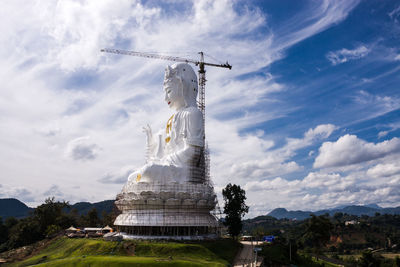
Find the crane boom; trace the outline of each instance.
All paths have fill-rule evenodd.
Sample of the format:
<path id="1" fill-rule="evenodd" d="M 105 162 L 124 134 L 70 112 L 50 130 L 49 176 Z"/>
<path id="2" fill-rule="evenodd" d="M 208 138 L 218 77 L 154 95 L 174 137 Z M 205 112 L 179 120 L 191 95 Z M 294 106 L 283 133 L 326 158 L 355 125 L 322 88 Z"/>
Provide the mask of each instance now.
<path id="1" fill-rule="evenodd" d="M 194 64 L 197 66 L 201 66 L 201 65 L 217 67 L 227 68 L 231 69 L 233 67 L 227 63 L 223 64 L 218 64 L 205 62 L 201 60 L 200 61 L 178 57 L 163 55 L 152 53 L 137 52 L 133 51 L 121 50 L 117 49 L 103 48 L 105 49 L 101 49 L 101 52 L 113 53 L 118 54 L 134 56 L 149 58 L 161 59 L 163 60 L 179 62 L 190 63 Z"/>

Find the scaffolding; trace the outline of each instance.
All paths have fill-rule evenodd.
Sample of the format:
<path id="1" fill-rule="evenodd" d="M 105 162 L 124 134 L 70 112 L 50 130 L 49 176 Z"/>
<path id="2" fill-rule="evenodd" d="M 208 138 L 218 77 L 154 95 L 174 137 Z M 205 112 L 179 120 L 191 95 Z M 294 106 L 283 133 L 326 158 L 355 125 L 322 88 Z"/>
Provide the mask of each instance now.
<path id="1" fill-rule="evenodd" d="M 216 206 L 217 201 L 213 186 L 209 184 L 201 183 L 171 183 L 167 184 L 157 183 L 140 182 L 132 183 L 129 187 L 125 187 L 121 193 L 117 195 L 117 199 L 115 203 L 122 212 L 116 219 L 114 223 L 119 231 L 124 232 L 133 238 L 146 236 L 163 237 L 170 239 L 179 239 L 182 237 L 192 237 L 194 238 L 207 236 L 215 238 L 218 235 L 219 223 L 213 212 Z"/>

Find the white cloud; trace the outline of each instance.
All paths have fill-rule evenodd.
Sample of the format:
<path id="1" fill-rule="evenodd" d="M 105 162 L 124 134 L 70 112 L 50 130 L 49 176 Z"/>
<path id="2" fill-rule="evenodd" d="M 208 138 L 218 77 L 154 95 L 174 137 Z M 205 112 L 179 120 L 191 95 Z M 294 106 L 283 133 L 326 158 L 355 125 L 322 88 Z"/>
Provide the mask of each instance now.
<path id="1" fill-rule="evenodd" d="M 400 165 L 397 164 L 400 162 L 395 162 L 397 163 L 378 164 L 375 166 L 369 169 L 368 168 L 367 175 L 374 178 L 378 178 L 392 176 L 398 174 L 400 174 Z"/>
<path id="2" fill-rule="evenodd" d="M 43 30 L 48 33 L 52 47 L 48 54 L 51 59 L 55 59 L 60 65 L 61 68 L 67 70 L 75 70 L 79 68 L 96 68 L 101 57 L 99 55 L 99 49 L 104 46 L 113 44 L 117 38 L 125 39 L 130 32 L 128 28 L 138 28 L 143 29 L 151 25 L 152 21 L 157 19 L 161 10 L 158 8 L 146 8 L 138 1 L 133 1 L 125 0 L 119 1 L 117 6 L 113 1 L 102 1 L 93 2 L 79 1 L 73 1 L 49 2 L 41 2 L 35 6 L 34 11 L 40 12 L 43 23 Z"/>
<path id="3" fill-rule="evenodd" d="M 369 92 L 365 90 L 361 90 L 356 92 L 353 96 L 349 96 L 353 99 L 351 109 L 347 111 L 350 114 L 358 114 L 357 119 L 348 123 L 351 125 L 356 125 L 362 122 L 367 122 L 373 119 L 379 119 L 379 117 L 389 113 L 397 110 L 400 105 L 400 98 L 394 95 L 390 95 L 390 93 L 380 94 L 374 94 Z M 380 125 L 384 127 L 392 128 L 392 126 L 386 125 Z M 400 70 L 400 66 L 395 68 L 398 68 L 396 69 Z M 391 124 L 395 124 L 395 122 Z M 393 72 L 393 70 L 390 71 Z"/>
<path id="4" fill-rule="evenodd" d="M 319 149 L 319 154 L 315 160 L 314 165 L 315 168 L 337 167 L 361 163 L 384 157 L 392 154 L 400 152 L 400 139 L 396 138 L 397 137 L 376 144 L 367 142 L 358 138 L 354 135 L 347 134 L 341 137 L 335 142 L 325 142 Z"/>
<path id="5" fill-rule="evenodd" d="M 389 17 L 392 19 L 398 20 L 397 19 L 397 18 L 400 14 L 400 6 L 396 7 L 395 9 L 388 13 Z"/>
<path id="6" fill-rule="evenodd" d="M 66 152 L 68 156 L 75 160 L 94 160 L 97 156 L 99 152 L 101 149 L 96 144 L 91 141 L 90 137 L 86 136 L 84 137 L 80 137 L 70 141 L 67 146 Z"/>
<path id="7" fill-rule="evenodd" d="M 386 136 L 389 132 L 390 131 L 380 131 L 378 134 L 378 138 L 381 138 Z"/>
<path id="8" fill-rule="evenodd" d="M 344 48 L 340 50 L 333 52 L 332 51 L 328 53 L 327 52 L 326 58 L 330 61 L 332 65 L 336 65 L 344 63 L 353 60 L 360 59 L 368 55 L 371 51 L 371 49 L 363 45 L 362 45 L 358 47 L 352 50 L 351 50 Z"/>
<path id="9" fill-rule="evenodd" d="M 64 194 L 59 187 L 60 186 L 55 185 L 51 185 L 43 194 L 48 197 L 56 197 L 58 199 L 63 199 L 64 195 Z"/>
<path id="10" fill-rule="evenodd" d="M 132 166 L 126 166 L 117 171 L 112 173 L 107 173 L 101 178 L 97 180 L 101 183 L 108 184 L 123 184 L 127 181 L 127 177 L 136 169 Z"/>
<path id="11" fill-rule="evenodd" d="M 345 1 L 343 0 L 335 1 L 323 0 L 325 1 L 313 2 L 309 2 L 308 10 L 305 12 L 300 12 L 288 20 L 287 23 L 282 23 L 276 35 L 276 46 L 277 50 L 282 50 L 309 37 L 321 32 L 331 26 L 340 22 L 346 18 L 352 9 L 356 7 L 360 1 L 358 0 L 351 0 Z"/>
<path id="12" fill-rule="evenodd" d="M 319 125 L 313 129 L 309 129 L 304 135 L 305 136 L 301 139 L 293 138 L 288 138 L 287 150 L 291 155 L 292 151 L 311 145 L 314 142 L 328 138 L 336 128 L 337 127 L 331 124 L 321 124 L 323 125 Z"/>
<path id="13" fill-rule="evenodd" d="M 384 137 L 389 134 L 389 133 L 398 130 L 396 129 L 400 129 L 400 122 L 395 122 L 397 123 L 391 123 L 386 125 L 382 125 L 385 127 L 390 129 L 384 131 L 380 131 L 378 134 L 378 138 L 380 138 Z"/>
<path id="14" fill-rule="evenodd" d="M 310 172 L 303 180 L 302 182 L 306 188 L 313 188 L 328 187 L 337 186 L 340 181 L 342 177 L 338 174 L 329 174 Z"/>
<path id="15" fill-rule="evenodd" d="M 339 173 L 311 172 L 306 175 L 303 179 L 288 180 L 280 177 L 269 180 L 257 181 L 251 181 L 244 185 L 249 204 L 251 203 L 251 217 L 257 215 L 264 215 L 276 207 L 282 207 L 292 210 L 317 210 L 337 207 L 337 206 L 353 204 L 358 205 L 363 205 L 373 203 L 377 203 L 383 207 L 392 206 L 398 206 L 400 199 L 398 192 L 400 189 L 400 177 L 397 171 L 386 172 L 387 176 L 380 176 L 379 179 L 369 179 L 366 173 L 370 173 L 368 167 L 364 170 L 344 175 Z M 381 166 L 376 169 L 382 169 Z"/>
<path id="16" fill-rule="evenodd" d="M 296 155 L 297 150 L 307 147 L 328 138 L 334 130 L 336 126 L 329 124 L 324 124 L 308 130 L 303 136 L 303 138 L 287 138 L 286 144 L 279 148 L 274 148 L 274 143 L 263 140 L 263 136 L 255 136 L 251 135 L 245 136 L 230 136 L 231 131 L 226 127 L 217 129 L 225 133 L 222 135 L 216 132 L 212 131 L 210 135 L 214 137 L 209 140 L 215 145 L 211 146 L 213 165 L 212 171 L 218 166 L 217 171 L 213 173 L 218 177 L 227 177 L 219 182 L 223 184 L 229 182 L 233 182 L 241 184 L 251 180 L 258 180 L 303 170 L 304 168 L 290 158 Z M 221 140 L 215 140 L 215 136 L 220 136 Z M 216 148 L 221 148 L 221 151 L 215 151 Z"/>
<path id="17" fill-rule="evenodd" d="M 374 95 L 370 93 L 363 90 L 362 90 L 358 92 L 358 93 L 355 97 L 355 101 L 360 104 L 364 106 L 371 106 L 371 110 L 372 109 L 380 110 L 381 113 L 385 113 L 390 111 L 395 110 L 399 107 L 400 103 L 400 99 L 393 97 L 388 96 Z"/>
<path id="18" fill-rule="evenodd" d="M 35 200 L 34 193 L 23 187 L 11 187 L 7 185 L 2 185 L 1 187 L 0 185 L 1 190 L 0 191 L 0 198 L 15 198 L 21 201 L 27 203 L 36 201 Z"/>
<path id="19" fill-rule="evenodd" d="M 255 181 L 247 182 L 243 189 L 254 192 L 259 191 L 264 191 L 262 192 L 271 191 L 282 190 L 290 188 L 292 189 L 296 188 L 301 189 L 298 187 L 300 183 L 300 180 L 288 181 L 280 177 L 278 177 L 271 180 L 264 180 L 259 182 Z"/>

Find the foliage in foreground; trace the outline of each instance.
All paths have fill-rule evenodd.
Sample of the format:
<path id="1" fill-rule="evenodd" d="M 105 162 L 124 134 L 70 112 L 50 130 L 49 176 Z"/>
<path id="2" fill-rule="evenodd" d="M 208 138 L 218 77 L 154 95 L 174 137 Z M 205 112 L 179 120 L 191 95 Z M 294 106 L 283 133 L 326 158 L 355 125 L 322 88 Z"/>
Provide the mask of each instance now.
<path id="1" fill-rule="evenodd" d="M 47 237 L 53 237 L 67 228 L 72 225 L 83 227 L 96 227 L 108 225 L 112 225 L 115 214 L 103 214 L 100 218 L 95 207 L 86 214 L 79 215 L 77 210 L 69 210 L 70 206 L 68 202 L 55 201 L 54 197 L 46 199 L 44 203 L 38 206 L 31 215 L 25 218 L 18 220 L 12 217 L 8 217 L 4 222 L 0 216 L 0 252 L 6 251 L 15 248 L 32 244 Z"/>
<path id="2" fill-rule="evenodd" d="M 26 260 L 9 265 L 10 266 L 25 266 L 39 264 L 39 266 L 125 266 L 135 264 L 140 264 L 140 266 L 225 266 L 232 262 L 239 246 L 237 242 L 227 239 L 212 241 L 205 241 L 188 243 L 168 242 L 133 241 L 111 242 L 94 239 L 70 239 L 63 237 L 57 239 L 44 249 L 38 254 Z"/>
<path id="3" fill-rule="evenodd" d="M 400 251 L 400 215 L 382 214 L 377 213 L 374 217 L 364 216 L 358 216 L 340 213 L 337 213 L 333 216 L 324 215 L 323 217 L 329 219 L 333 227 L 330 231 L 331 235 L 328 243 L 322 247 L 322 252 L 334 252 L 338 254 L 350 254 L 354 252 L 359 254 L 364 250 L 371 248 L 374 250 L 384 248 L 389 252 L 393 252 Z M 250 219 L 244 221 L 244 234 L 250 234 L 259 238 L 268 235 L 273 235 L 279 238 L 289 238 L 296 241 L 300 247 L 317 249 L 318 244 L 312 242 L 312 235 L 305 235 L 311 219 L 299 221 L 286 219 L 277 219 L 270 216 L 261 216 Z M 351 224 L 346 224 L 346 222 L 354 222 Z"/>

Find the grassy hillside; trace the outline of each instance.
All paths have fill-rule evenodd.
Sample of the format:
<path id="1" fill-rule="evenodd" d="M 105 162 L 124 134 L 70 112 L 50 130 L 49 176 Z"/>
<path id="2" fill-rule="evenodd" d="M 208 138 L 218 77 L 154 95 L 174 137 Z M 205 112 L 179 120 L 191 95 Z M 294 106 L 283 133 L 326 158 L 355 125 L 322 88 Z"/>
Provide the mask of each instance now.
<path id="1" fill-rule="evenodd" d="M 133 241 L 111 242 L 95 239 L 70 239 L 62 237 L 57 239 L 36 255 L 23 261 L 7 265 L 5 266 L 27 266 L 31 265 L 42 266 L 126 266 L 219 266 L 225 266 L 232 262 L 239 246 L 239 244 L 227 239 L 214 241 L 205 241 L 189 243 L 169 242 Z"/>

